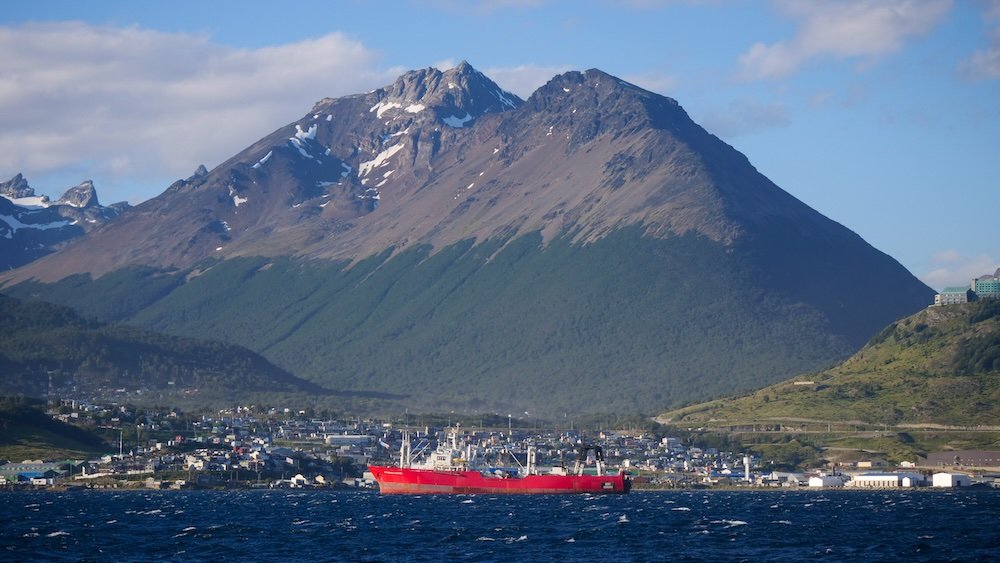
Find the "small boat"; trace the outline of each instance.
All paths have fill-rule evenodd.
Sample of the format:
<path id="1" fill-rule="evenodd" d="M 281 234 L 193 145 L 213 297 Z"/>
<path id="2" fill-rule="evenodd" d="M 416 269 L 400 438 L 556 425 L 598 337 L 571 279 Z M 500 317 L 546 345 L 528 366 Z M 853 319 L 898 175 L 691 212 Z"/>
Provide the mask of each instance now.
<path id="1" fill-rule="evenodd" d="M 516 468 L 494 467 L 480 463 L 478 453 L 470 444 L 460 448 L 456 431 L 451 431 L 447 441 L 442 441 L 434 452 L 421 461 L 415 461 L 412 456 L 409 434 L 404 432 L 398 466 L 382 465 L 368 465 L 383 494 L 567 494 L 580 493 L 603 494 L 624 494 L 629 492 L 632 482 L 623 470 L 607 471 L 600 446 L 578 446 L 580 454 L 572 471 L 560 465 L 543 469 L 536 465 L 537 450 L 532 446 L 527 449 L 527 465 Z M 586 468 L 588 458 L 593 462 L 594 468 Z"/>

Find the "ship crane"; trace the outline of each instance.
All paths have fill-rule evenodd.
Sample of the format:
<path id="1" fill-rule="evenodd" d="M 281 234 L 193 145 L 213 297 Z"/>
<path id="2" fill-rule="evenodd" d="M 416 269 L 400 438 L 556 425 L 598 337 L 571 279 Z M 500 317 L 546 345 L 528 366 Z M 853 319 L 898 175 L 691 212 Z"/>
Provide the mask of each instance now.
<path id="1" fill-rule="evenodd" d="M 605 460 L 602 447 L 597 445 L 583 444 L 579 444 L 577 447 L 578 456 L 574 468 L 574 473 L 578 475 L 582 475 L 584 470 L 585 465 L 596 465 L 598 475 L 602 475 L 605 469 L 604 464 Z"/>

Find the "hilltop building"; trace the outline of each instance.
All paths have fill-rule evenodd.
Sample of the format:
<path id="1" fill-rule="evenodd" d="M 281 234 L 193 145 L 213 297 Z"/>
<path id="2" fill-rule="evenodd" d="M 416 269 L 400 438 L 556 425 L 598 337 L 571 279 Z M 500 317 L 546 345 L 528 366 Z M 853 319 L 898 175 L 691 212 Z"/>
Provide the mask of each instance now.
<path id="1" fill-rule="evenodd" d="M 935 295 L 934 305 L 948 305 L 971 302 L 980 299 L 1000 299 L 1000 268 L 993 274 L 974 278 L 969 287 L 946 287 L 939 293 Z"/>
<path id="2" fill-rule="evenodd" d="M 946 287 L 939 293 L 935 295 L 935 305 L 949 305 L 965 303 L 976 300 L 976 293 L 967 287 Z"/>
<path id="3" fill-rule="evenodd" d="M 980 299 L 993 299 L 1000 298 L 1000 269 L 993 275 L 984 276 L 972 280 L 971 289 Z"/>

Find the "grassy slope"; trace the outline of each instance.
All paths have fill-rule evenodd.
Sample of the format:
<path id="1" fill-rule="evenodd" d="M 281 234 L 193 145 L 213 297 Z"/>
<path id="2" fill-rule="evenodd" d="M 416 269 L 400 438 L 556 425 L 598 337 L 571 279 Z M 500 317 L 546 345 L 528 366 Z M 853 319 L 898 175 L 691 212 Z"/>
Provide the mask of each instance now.
<path id="1" fill-rule="evenodd" d="M 87 303 L 93 313 L 122 319 L 161 331 L 198 337 L 225 336 L 229 341 L 251 348 L 300 376 L 340 391 L 376 391 L 405 396 L 409 407 L 433 411 L 515 409 L 554 417 L 563 412 L 650 412 L 663 407 L 749 389 L 845 358 L 852 349 L 844 337 L 832 335 L 820 311 L 759 287 L 753 267 L 721 245 L 696 236 L 648 239 L 637 229 L 624 229 L 586 246 L 556 239 L 543 247 L 537 234 L 473 245 L 467 241 L 430 254 L 426 248 L 411 249 L 388 258 L 388 253 L 351 265 L 286 259 L 246 258 L 210 265 L 179 286 L 166 274 L 137 270 L 83 283 L 76 279 L 52 286 L 26 285 L 8 290 L 17 295 L 38 294 L 58 302 Z M 128 289 L 145 282 L 160 288 L 139 296 Z M 123 315 L 119 293 L 132 299 L 132 308 Z"/>
<path id="2" fill-rule="evenodd" d="M 985 425 L 1000 426 L 1000 301 L 929 308 L 889 326 L 859 352 L 837 367 L 818 373 L 803 375 L 738 398 L 715 401 L 683 408 L 663 414 L 660 419 L 683 424 L 721 423 L 728 424 L 785 420 L 857 421 L 890 425 L 919 423 L 961 426 Z M 813 381 L 807 385 L 794 385 L 794 381 Z"/>
<path id="3" fill-rule="evenodd" d="M 28 459 L 77 459 L 86 458 L 96 453 L 108 451 L 107 445 L 98 437 L 82 429 L 52 419 L 42 412 L 43 403 L 22 399 L 8 399 L 0 398 L 0 458 L 16 462 Z"/>

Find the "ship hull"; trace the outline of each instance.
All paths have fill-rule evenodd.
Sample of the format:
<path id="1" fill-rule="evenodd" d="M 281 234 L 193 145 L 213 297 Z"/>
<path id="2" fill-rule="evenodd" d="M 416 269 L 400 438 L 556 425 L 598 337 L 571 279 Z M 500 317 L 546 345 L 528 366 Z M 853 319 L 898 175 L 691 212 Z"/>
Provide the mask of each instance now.
<path id="1" fill-rule="evenodd" d="M 522 477 L 500 477 L 483 474 L 477 471 L 441 471 L 380 466 L 369 466 L 370 470 L 378 483 L 381 493 L 386 494 L 579 494 L 583 493 L 600 494 L 624 494 L 630 490 L 630 482 L 624 474 L 610 475 L 530 475 Z"/>

